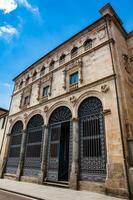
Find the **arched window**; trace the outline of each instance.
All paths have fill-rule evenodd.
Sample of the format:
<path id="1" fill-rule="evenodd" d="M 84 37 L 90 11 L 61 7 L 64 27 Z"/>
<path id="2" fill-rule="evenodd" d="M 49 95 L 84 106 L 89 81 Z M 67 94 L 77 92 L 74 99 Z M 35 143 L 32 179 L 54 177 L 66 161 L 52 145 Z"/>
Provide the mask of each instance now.
<path id="1" fill-rule="evenodd" d="M 60 56 L 59 63 L 59 64 L 63 64 L 65 61 L 66 56 L 67 55 L 63 54 Z"/>
<path id="2" fill-rule="evenodd" d="M 45 69 L 46 69 L 44 65 L 43 65 L 41 69 L 41 75 L 44 75 L 45 73 Z"/>
<path id="3" fill-rule="evenodd" d="M 55 62 L 56 61 L 52 60 L 49 66 L 49 71 L 53 70 L 54 68 Z"/>
<path id="4" fill-rule="evenodd" d="M 43 117 L 41 115 L 37 114 L 38 115 L 33 116 L 30 120 L 27 126 L 27 135 L 26 148 L 25 153 L 24 166 L 24 170 L 23 174 L 29 176 L 37 176 L 39 172 L 41 163 L 41 157 L 42 147 L 43 129 L 43 123 L 44 125 Z"/>
<path id="5" fill-rule="evenodd" d="M 20 157 L 20 153 L 21 143 L 22 138 L 23 124 L 21 121 L 17 121 L 19 122 L 16 122 L 11 131 L 11 140 L 9 148 L 9 152 L 7 162 L 6 169 L 6 173 L 8 173 L 15 174 L 17 170 Z"/>
<path id="6" fill-rule="evenodd" d="M 71 58 L 75 57 L 76 55 L 77 57 L 78 51 L 78 47 L 74 47 L 71 51 Z"/>
<path id="7" fill-rule="evenodd" d="M 91 39 L 87 39 L 84 43 L 84 45 L 83 45 L 85 50 L 91 49 L 92 47 L 92 40 Z"/>
<path id="8" fill-rule="evenodd" d="M 19 85 L 19 89 L 21 89 L 23 85 L 23 81 L 22 79 Z"/>
<path id="9" fill-rule="evenodd" d="M 25 85 L 26 84 L 27 85 L 28 84 L 30 79 L 29 74 L 26 79 Z"/>
<path id="10" fill-rule="evenodd" d="M 79 127 L 80 133 L 80 179 L 83 180 L 90 180 L 95 181 L 95 180 L 99 181 L 105 179 L 106 175 L 106 158 L 105 137 L 103 111 L 102 113 L 103 109 L 101 101 L 97 98 L 95 97 L 89 97 L 83 101 L 79 107 L 78 113 L 80 121 Z"/>
<path id="11" fill-rule="evenodd" d="M 35 80 L 37 75 L 37 71 L 35 70 L 32 77 L 32 80 Z"/>

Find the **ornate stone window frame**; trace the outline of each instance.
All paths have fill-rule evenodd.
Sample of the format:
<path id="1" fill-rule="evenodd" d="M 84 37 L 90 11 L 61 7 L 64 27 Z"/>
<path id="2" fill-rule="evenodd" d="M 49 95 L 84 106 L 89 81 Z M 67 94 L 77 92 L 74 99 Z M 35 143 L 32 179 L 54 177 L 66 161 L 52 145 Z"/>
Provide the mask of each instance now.
<path id="1" fill-rule="evenodd" d="M 67 90 L 68 92 L 76 89 L 79 87 L 79 83 L 81 84 L 83 81 L 83 75 L 82 70 L 83 64 L 82 59 L 80 59 L 76 60 L 75 62 L 73 62 L 63 70 L 64 80 L 63 88 Z M 70 76 L 74 73 L 75 73 L 78 72 L 78 83 L 71 85 L 70 84 Z"/>
<path id="2" fill-rule="evenodd" d="M 37 100 L 40 102 L 49 100 L 48 99 L 50 95 L 51 97 L 52 89 L 53 75 L 52 71 L 50 74 L 43 78 L 42 78 L 38 84 L 38 95 Z M 48 96 L 43 96 L 43 88 L 46 87 L 49 86 Z"/>
<path id="3" fill-rule="evenodd" d="M 21 109 L 25 109 L 26 108 L 30 105 L 30 101 L 32 89 L 32 86 L 29 86 L 23 90 L 21 96 L 20 104 L 19 108 Z M 28 96 L 28 100 L 26 104 L 25 103 L 25 98 L 27 98 Z"/>

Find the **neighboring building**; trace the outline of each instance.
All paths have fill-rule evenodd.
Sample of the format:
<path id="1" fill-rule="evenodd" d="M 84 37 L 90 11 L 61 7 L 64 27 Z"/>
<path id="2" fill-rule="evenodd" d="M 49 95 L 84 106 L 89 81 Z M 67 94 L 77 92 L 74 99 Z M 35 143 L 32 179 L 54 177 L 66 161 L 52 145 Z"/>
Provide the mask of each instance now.
<path id="1" fill-rule="evenodd" d="M 8 110 L 1 108 L 0 109 L 0 163 L 2 160 L 3 155 L 1 154 L 2 150 L 3 142 L 4 142 L 5 130 L 7 119 L 9 112 Z"/>
<path id="2" fill-rule="evenodd" d="M 127 33 L 124 28 L 121 21 L 111 6 L 108 4 L 100 10 L 102 17 L 98 20 L 53 50 L 33 64 L 14 79 L 15 83 L 15 88 L 12 96 L 12 100 L 6 130 L 7 136 L 4 143 L 5 145 L 3 149 L 4 155 L 1 172 L 1 176 L 5 178 L 12 178 L 18 180 L 48 184 L 68 184 L 69 187 L 75 189 L 83 189 L 126 197 L 129 195 L 129 183 L 133 180 L 128 175 L 128 171 L 132 176 L 133 156 L 133 108 L 133 33 Z"/>

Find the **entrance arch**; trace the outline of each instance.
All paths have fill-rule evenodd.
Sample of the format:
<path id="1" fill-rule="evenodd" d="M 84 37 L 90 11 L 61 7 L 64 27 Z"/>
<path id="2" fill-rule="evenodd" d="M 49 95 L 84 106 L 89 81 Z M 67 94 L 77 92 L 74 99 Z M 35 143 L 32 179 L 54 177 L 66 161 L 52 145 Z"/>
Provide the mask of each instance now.
<path id="1" fill-rule="evenodd" d="M 104 120 L 103 111 L 103 107 L 101 101 L 96 97 L 90 97 L 86 99 L 80 104 L 78 111 L 79 121 L 80 140 L 79 138 L 80 144 L 80 161 L 79 165 L 80 171 L 80 180 L 99 181 L 101 181 L 105 179 L 106 175 L 106 154 L 105 139 Z"/>
<path id="2" fill-rule="evenodd" d="M 37 177 L 40 170 L 41 164 L 42 144 L 43 138 L 43 134 L 44 126 L 43 128 L 44 122 L 43 117 L 39 114 L 35 114 L 29 121 L 27 127 L 27 133 L 26 144 L 25 151 L 24 164 L 23 175 L 26 176 L 30 176 Z"/>
<path id="3" fill-rule="evenodd" d="M 64 106 L 61 106 L 54 110 L 50 117 L 49 122 L 49 135 L 48 154 L 47 174 L 47 176 L 48 180 L 53 181 L 68 181 L 69 177 L 69 171 L 71 160 L 71 134 L 70 134 L 72 130 L 71 126 L 71 122 L 72 114 L 69 108 Z"/>
<path id="4" fill-rule="evenodd" d="M 22 137 L 23 125 L 22 120 L 21 122 L 20 120 L 16 122 L 12 128 L 11 133 L 11 139 L 9 147 L 9 151 L 8 156 L 6 167 L 6 173 L 15 174 L 16 174 L 17 170 L 20 157 L 20 153 L 21 143 Z"/>

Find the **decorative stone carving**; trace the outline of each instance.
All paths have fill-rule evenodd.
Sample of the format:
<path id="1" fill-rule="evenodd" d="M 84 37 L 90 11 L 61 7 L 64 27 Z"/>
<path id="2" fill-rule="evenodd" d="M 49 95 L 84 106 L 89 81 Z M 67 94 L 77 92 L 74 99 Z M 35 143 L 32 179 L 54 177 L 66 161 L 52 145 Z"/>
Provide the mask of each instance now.
<path id="1" fill-rule="evenodd" d="M 47 113 L 48 111 L 48 106 L 45 106 L 44 108 L 44 112 Z"/>
<path id="2" fill-rule="evenodd" d="M 110 87 L 107 85 L 105 84 L 101 86 L 101 92 L 106 93 L 110 90 Z"/>
<path id="3" fill-rule="evenodd" d="M 21 95 L 20 104 L 19 108 L 22 109 L 28 108 L 27 107 L 29 104 L 30 106 L 30 99 L 31 95 L 32 87 L 31 85 L 27 87 L 22 91 Z M 28 97 L 28 100 L 26 104 L 25 103 L 25 98 Z"/>
<path id="4" fill-rule="evenodd" d="M 44 108 L 44 112 L 47 113 L 48 111 L 48 106 L 45 106 Z"/>
<path id="5" fill-rule="evenodd" d="M 130 63 L 130 59 L 129 59 L 128 55 L 124 54 L 122 54 L 124 64 L 125 68 L 125 69 L 127 72 L 128 73 L 132 72 L 131 71 Z"/>
<path id="6" fill-rule="evenodd" d="M 76 103 L 76 99 L 77 100 L 75 96 L 74 96 L 70 97 L 71 104 L 72 102 L 73 104 Z"/>
<path id="7" fill-rule="evenodd" d="M 27 121 L 28 115 L 27 113 L 24 113 L 24 117 L 25 123 Z"/>
<path id="8" fill-rule="evenodd" d="M 103 29 L 98 31 L 98 36 L 99 40 L 101 40 L 106 37 L 106 32 L 105 28 Z"/>
<path id="9" fill-rule="evenodd" d="M 13 120 L 11 119 L 10 118 L 9 123 L 12 124 Z"/>
<path id="10" fill-rule="evenodd" d="M 41 101 L 45 99 L 46 100 L 48 100 L 48 96 L 47 98 L 42 96 L 42 92 L 44 87 L 49 86 L 49 93 L 48 91 L 49 95 L 50 96 L 51 96 L 52 88 L 53 77 L 53 73 L 51 71 L 51 73 L 41 79 L 38 84 L 38 95 L 37 99 L 38 101 L 41 100 Z"/>

